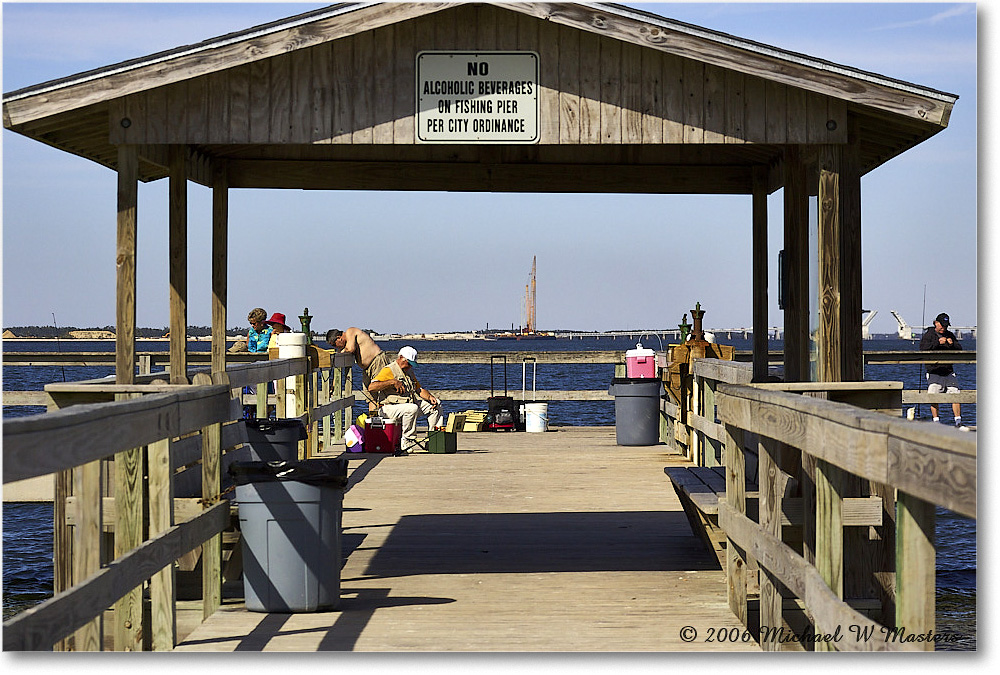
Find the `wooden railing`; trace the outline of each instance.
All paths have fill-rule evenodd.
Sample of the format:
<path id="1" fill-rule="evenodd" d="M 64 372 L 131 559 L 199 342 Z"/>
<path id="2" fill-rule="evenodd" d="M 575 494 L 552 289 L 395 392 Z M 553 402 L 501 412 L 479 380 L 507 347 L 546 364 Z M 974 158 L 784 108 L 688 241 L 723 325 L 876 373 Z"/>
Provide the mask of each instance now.
<path id="1" fill-rule="evenodd" d="M 721 466 L 725 432 L 716 415 L 715 392 L 719 384 L 749 384 L 752 379 L 752 365 L 747 362 L 697 358 L 690 368 L 688 395 L 685 401 L 672 401 L 666 396 L 661 403 L 661 440 L 689 458 L 699 466 Z M 968 390 L 953 394 L 942 393 L 932 394 L 922 390 L 904 390 L 901 382 L 867 381 L 843 383 L 758 383 L 757 387 L 793 392 L 846 403 L 900 417 L 903 407 L 922 404 L 976 404 L 977 390 Z M 940 354 L 928 352 L 866 352 L 866 361 L 873 363 L 935 363 Z M 942 363 L 976 363 L 976 353 L 967 351 L 947 353 Z"/>
<path id="2" fill-rule="evenodd" d="M 551 352 L 537 351 L 437 351 L 427 350 L 420 353 L 421 364 L 449 364 L 488 365 L 493 355 L 506 355 L 510 366 L 515 368 L 527 359 L 538 364 L 610 364 L 623 368 L 624 354 L 620 351 L 590 350 Z M 4 366 L 114 366 L 114 352 L 8 352 L 4 354 Z M 591 390 L 539 390 L 532 395 L 536 401 L 612 400 L 606 389 Z M 865 364 L 927 363 L 931 357 L 930 352 L 898 351 L 871 351 L 864 354 Z M 937 402 L 975 403 L 975 392 L 964 391 L 956 395 L 931 395 L 923 391 L 903 391 L 903 405 Z M 53 401 L 49 392 L 7 391 L 3 393 L 3 405 L 51 405 Z M 433 392 L 440 400 L 485 401 L 490 395 L 489 389 L 459 390 L 444 389 Z M 149 373 L 166 365 L 170 355 L 164 352 L 144 352 L 139 354 L 140 373 Z M 950 363 L 976 363 L 976 351 L 950 352 L 943 357 L 937 352 L 932 356 Z M 252 363 L 267 358 L 263 354 L 227 354 L 227 359 L 238 364 Z M 209 363 L 210 354 L 206 352 L 188 352 L 188 362 L 192 365 Z M 737 352 L 735 366 L 749 368 L 750 352 Z M 771 351 L 768 358 L 773 362 L 781 362 L 782 351 Z M 364 400 L 363 392 L 355 391 L 355 400 Z M 662 438 L 671 443 L 665 430 Z M 665 415 L 672 410 L 668 404 Z M 678 414 L 668 415 L 677 420 Z M 277 401 L 270 398 L 270 405 Z"/>
<path id="3" fill-rule="evenodd" d="M 780 649 L 784 637 L 790 634 L 788 601 L 797 599 L 811 623 L 817 649 L 899 651 L 934 649 L 935 585 L 934 507 L 938 505 L 969 517 L 976 517 L 976 435 L 937 425 L 911 422 L 846 404 L 752 386 L 721 384 L 715 393 L 719 416 L 725 429 L 726 502 L 719 505 L 719 523 L 727 536 L 727 582 L 731 609 L 749 626 L 747 590 L 756 585 L 747 573 L 752 559 L 759 568 L 759 635 L 763 649 Z M 872 496 L 881 497 L 887 506 L 879 528 L 851 526 L 843 521 L 845 499 Z M 756 434 L 758 451 L 759 515 L 756 521 L 748 517 L 744 489 L 747 467 L 744 447 L 747 433 Z M 881 607 L 868 609 L 882 619 L 877 622 L 851 606 L 866 603 L 851 592 L 875 581 L 884 583 Z M 804 540 L 798 544 L 783 537 L 783 524 L 794 501 L 799 501 Z M 895 539 L 894 567 L 871 569 L 872 549 L 889 549 Z M 798 452 L 799 472 L 789 470 L 789 448 Z M 797 482 L 800 495 L 789 490 Z M 887 581 L 895 571 L 895 584 Z"/>
<path id="4" fill-rule="evenodd" d="M 933 649 L 934 621 L 934 523 L 935 505 L 974 518 L 976 513 L 976 434 L 934 424 L 909 421 L 899 415 L 904 397 L 900 382 L 808 383 L 751 384 L 748 364 L 697 358 L 691 366 L 692 382 L 688 399 L 678 404 L 664 400 L 661 409 L 667 424 L 667 440 L 698 466 L 726 466 L 725 503 L 719 503 L 718 524 L 727 536 L 726 559 L 729 605 L 765 649 L 780 649 L 784 643 L 800 641 L 806 626 L 817 649 L 864 650 Z M 759 497 L 749 510 L 745 485 L 757 482 Z M 939 403 L 954 400 L 954 396 L 936 395 L 928 399 Z M 881 506 L 878 517 L 871 517 L 871 499 Z"/>
<path id="5" fill-rule="evenodd" d="M 3 623 L 4 650 L 72 649 L 79 651 L 102 650 L 105 640 L 102 622 L 107 607 L 114 606 L 113 646 L 117 650 L 170 650 L 177 643 L 174 563 L 201 548 L 203 617 L 211 615 L 221 602 L 222 566 L 221 534 L 230 523 L 230 504 L 221 495 L 223 456 L 243 446 L 246 428 L 236 422 L 242 415 L 242 387 L 253 383 L 266 393 L 266 382 L 278 381 L 276 403 L 282 416 L 301 418 L 311 433 L 300 449 L 300 458 L 317 451 L 320 423 L 327 443 L 339 438 L 345 423 L 343 410 L 353 404 L 348 373 L 354 359 L 340 354 L 325 361 L 304 357 L 235 365 L 223 373 L 189 372 L 190 384 L 166 384 L 160 372 L 139 376 L 145 383 L 118 385 L 103 380 L 49 385 L 45 390 L 53 404 L 65 409 L 4 421 L 3 484 L 54 474 L 55 478 L 55 596 Z M 101 532 L 106 528 L 114 530 L 114 553 L 109 552 Z M 144 613 L 143 587 L 148 586 L 150 610 Z"/>

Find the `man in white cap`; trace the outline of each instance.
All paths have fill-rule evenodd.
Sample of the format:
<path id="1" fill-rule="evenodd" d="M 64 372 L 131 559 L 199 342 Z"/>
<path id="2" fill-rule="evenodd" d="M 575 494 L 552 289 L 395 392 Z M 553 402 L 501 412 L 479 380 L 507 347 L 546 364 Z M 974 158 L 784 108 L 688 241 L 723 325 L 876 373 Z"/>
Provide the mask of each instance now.
<path id="1" fill-rule="evenodd" d="M 422 415 L 427 417 L 429 427 L 433 429 L 440 425 L 442 414 L 439 400 L 421 385 L 414 374 L 413 368 L 417 361 L 417 351 L 411 346 L 406 346 L 400 349 L 395 360 L 378 372 L 368 386 L 368 391 L 372 393 L 384 416 L 402 421 L 402 451 L 407 453 L 416 443 L 416 419 Z"/>

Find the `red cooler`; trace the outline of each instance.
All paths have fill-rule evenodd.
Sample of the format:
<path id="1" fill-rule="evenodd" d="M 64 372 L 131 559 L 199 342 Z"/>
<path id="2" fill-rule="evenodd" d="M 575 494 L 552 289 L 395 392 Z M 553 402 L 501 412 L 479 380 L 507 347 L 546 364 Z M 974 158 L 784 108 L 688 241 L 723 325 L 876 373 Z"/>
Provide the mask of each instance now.
<path id="1" fill-rule="evenodd" d="M 650 349 L 643 348 L 641 342 L 637 344 L 635 349 L 626 351 L 626 376 L 630 378 L 656 378 L 656 365 L 655 352 Z"/>
<path id="2" fill-rule="evenodd" d="M 401 437 L 401 426 L 398 421 L 381 417 L 370 417 L 366 424 L 363 443 L 364 452 L 379 453 L 392 453 L 400 447 Z"/>

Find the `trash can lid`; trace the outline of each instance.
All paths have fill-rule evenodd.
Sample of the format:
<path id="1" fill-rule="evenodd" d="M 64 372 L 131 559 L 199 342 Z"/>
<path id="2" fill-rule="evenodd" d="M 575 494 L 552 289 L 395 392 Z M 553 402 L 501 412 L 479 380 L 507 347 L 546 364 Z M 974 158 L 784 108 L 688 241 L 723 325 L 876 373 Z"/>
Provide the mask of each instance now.
<path id="1" fill-rule="evenodd" d="M 305 440 L 307 436 L 305 424 L 299 418 L 277 419 L 267 419 L 256 418 L 252 419 L 242 420 L 249 427 L 256 429 L 265 435 L 273 433 L 277 430 L 298 430 L 298 440 Z"/>
<path id="2" fill-rule="evenodd" d="M 609 395 L 618 396 L 659 396 L 662 392 L 663 384 L 661 380 L 654 378 L 640 378 L 614 377 L 608 391 Z"/>
<path id="3" fill-rule="evenodd" d="M 347 460 L 331 459 L 312 459 L 297 461 L 269 461 L 233 462 L 228 471 L 235 481 L 236 485 L 245 485 L 253 483 L 293 481 L 313 485 L 327 485 L 331 487 L 344 487 L 347 483 Z"/>

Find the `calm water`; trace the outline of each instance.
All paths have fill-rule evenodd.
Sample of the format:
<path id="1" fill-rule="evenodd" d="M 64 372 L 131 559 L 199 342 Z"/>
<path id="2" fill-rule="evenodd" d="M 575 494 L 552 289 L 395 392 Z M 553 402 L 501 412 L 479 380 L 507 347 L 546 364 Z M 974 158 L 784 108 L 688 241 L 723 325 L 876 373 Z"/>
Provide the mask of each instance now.
<path id="1" fill-rule="evenodd" d="M 3 504 L 3 614 L 4 620 L 52 595 L 52 507 L 48 504 Z M 976 522 L 939 508 L 936 532 L 938 548 L 937 569 L 937 632 L 962 635 L 960 643 L 938 645 L 939 649 L 976 650 Z M 626 350 L 636 346 L 633 338 L 588 338 L 530 342 L 504 341 L 388 341 L 380 343 L 384 349 L 394 351 L 405 344 L 411 344 L 419 351 L 488 351 L 498 354 L 511 351 Z M 606 389 L 614 374 L 613 364 L 539 364 L 535 370 L 537 389 Z M 3 366 L 3 390 L 40 390 L 49 382 L 91 379 L 113 374 L 113 367 L 42 367 L 28 368 Z M 490 364 L 418 364 L 418 377 L 428 389 L 490 389 Z M 550 424 L 582 426 L 614 425 L 614 401 L 549 402 Z M 924 366 L 916 364 L 867 366 L 865 379 L 903 381 L 905 389 L 925 389 Z M 114 342 L 3 342 L 5 351 L 113 351 Z M 510 361 L 506 369 L 506 391 L 519 398 L 522 385 L 523 364 Z M 865 350 L 893 350 L 916 349 L 916 342 L 897 340 L 866 340 Z M 962 389 L 976 389 L 976 365 L 955 366 Z M 483 407 L 483 401 L 445 401 L 445 413 Z M 749 351 L 750 341 L 719 334 L 716 341 Z M 504 388 L 504 370 L 498 361 L 493 373 L 493 388 L 500 394 Z M 40 408 L 4 408 L 4 418 L 45 411 Z M 976 405 L 962 406 L 963 423 L 976 424 Z M 139 351 L 167 351 L 167 342 L 142 342 Z M 655 335 L 643 338 L 645 347 L 661 348 Z M 190 350 L 209 351 L 209 342 L 191 342 Z M 942 406 L 941 415 L 944 422 L 952 422 L 950 406 Z M 917 410 L 918 417 L 930 417 L 926 404 Z M 526 388 L 531 390 L 532 367 L 528 364 Z M 975 349 L 975 341 L 962 340 L 966 349 Z M 781 341 L 771 341 L 770 349 L 782 349 Z M 359 403 L 356 414 L 368 407 Z"/>

